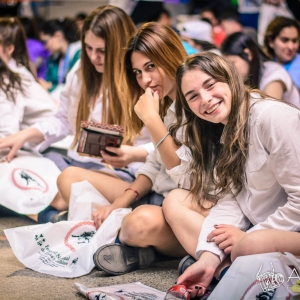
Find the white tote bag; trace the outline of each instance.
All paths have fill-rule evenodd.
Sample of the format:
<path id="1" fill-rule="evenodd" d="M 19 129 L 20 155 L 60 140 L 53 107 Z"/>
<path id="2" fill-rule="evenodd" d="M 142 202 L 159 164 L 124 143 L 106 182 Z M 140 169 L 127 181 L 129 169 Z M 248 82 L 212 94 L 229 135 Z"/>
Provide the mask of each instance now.
<path id="1" fill-rule="evenodd" d="M 209 300 L 218 300 L 222 299 L 239 300 L 283 300 L 300 299 L 300 288 L 298 292 L 292 290 L 298 290 L 300 275 L 300 260 L 296 259 L 296 257 L 289 253 L 282 254 L 278 252 L 268 253 L 263 254 L 238 257 L 233 263 L 222 279 L 218 284 L 209 297 Z"/>
<path id="2" fill-rule="evenodd" d="M 56 165 L 50 160 L 43 157 L 36 157 L 29 153 L 24 151 L 19 151 L 16 158 L 13 159 L 10 163 L 6 162 L 0 162 L 0 204 L 20 214 L 37 214 L 48 206 L 52 201 L 58 191 L 56 181 L 60 171 Z"/>
<path id="3" fill-rule="evenodd" d="M 76 207 L 76 200 L 90 199 L 90 211 L 83 214 L 81 210 L 77 210 L 78 215 L 70 213 L 76 221 L 65 221 L 52 224 L 51 223 L 14 228 L 4 230 L 6 236 L 16 257 L 27 267 L 39 272 L 56 276 L 71 278 L 81 276 L 87 274 L 94 268 L 93 255 L 99 247 L 105 244 L 114 242 L 121 226 L 122 218 L 132 210 L 123 208 L 113 211 L 97 231 L 94 223 L 91 219 L 91 213 L 94 206 L 104 203 L 103 196 L 86 181 L 78 183 L 73 184 L 71 197 L 74 202 L 72 207 Z M 78 193 L 76 197 L 74 191 Z M 97 196 L 99 201 L 97 205 Z M 89 219 L 85 218 L 89 215 Z"/>

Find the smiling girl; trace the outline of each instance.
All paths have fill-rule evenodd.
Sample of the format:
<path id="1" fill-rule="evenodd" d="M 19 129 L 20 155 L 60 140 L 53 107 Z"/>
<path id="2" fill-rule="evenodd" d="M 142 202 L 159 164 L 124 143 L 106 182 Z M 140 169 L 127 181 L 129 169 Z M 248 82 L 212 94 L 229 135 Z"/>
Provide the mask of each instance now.
<path id="1" fill-rule="evenodd" d="M 283 66 L 292 78 L 298 89 L 300 92 L 300 54 L 297 53 L 299 49 L 300 35 L 300 27 L 299 23 L 295 20 L 283 17 L 276 17 L 268 26 L 265 35 L 264 41 L 264 45 L 267 52 L 273 60 L 283 65 Z"/>
<path id="2" fill-rule="evenodd" d="M 187 196 L 197 203 L 202 203 L 203 199 L 215 198 L 217 202 L 203 222 L 201 231 L 193 255 L 198 260 L 188 268 L 178 279 L 178 284 L 185 284 L 192 292 L 192 296 L 201 296 L 214 276 L 219 277 L 221 271 L 229 262 L 224 259 L 229 253 L 233 261 L 237 256 L 275 251 L 290 252 L 299 256 L 300 228 L 300 190 L 299 186 L 300 174 L 300 140 L 298 140 L 300 111 L 292 106 L 270 98 L 260 91 L 248 89 L 234 67 L 221 57 L 208 52 L 187 58 L 177 71 L 176 80 L 178 87 L 176 112 L 180 119 L 184 113 L 186 117 L 187 130 L 186 143 L 190 144 L 193 160 L 190 169 L 193 184 L 190 195 L 187 191 L 177 190 L 173 191 L 173 198 Z M 172 219 L 174 223 L 179 222 L 184 216 L 182 211 L 163 210 L 167 220 Z M 216 128 L 220 123 L 224 125 L 223 133 L 216 135 Z M 178 123 L 171 132 L 173 137 L 182 124 Z M 207 182 L 213 182 L 215 186 L 208 185 Z"/>

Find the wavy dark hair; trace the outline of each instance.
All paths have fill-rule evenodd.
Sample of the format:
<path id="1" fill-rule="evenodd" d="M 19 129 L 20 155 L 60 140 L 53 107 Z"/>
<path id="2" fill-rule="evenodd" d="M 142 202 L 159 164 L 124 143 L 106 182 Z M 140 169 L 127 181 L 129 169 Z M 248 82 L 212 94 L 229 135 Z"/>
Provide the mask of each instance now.
<path id="1" fill-rule="evenodd" d="M 224 56 L 229 55 L 234 55 L 238 56 L 244 60 L 249 64 L 249 73 L 245 82 L 245 83 L 253 88 L 258 89 L 261 78 L 262 70 L 263 66 L 263 62 L 270 60 L 264 53 L 260 47 L 256 44 L 250 36 L 242 32 L 237 32 L 228 36 L 223 42 L 221 46 L 221 51 Z M 251 62 L 248 57 L 248 56 L 245 52 L 245 48 L 250 50 L 252 57 Z"/>
<path id="2" fill-rule="evenodd" d="M 178 67 L 187 55 L 182 43 L 176 33 L 170 27 L 154 22 L 150 22 L 141 26 L 128 42 L 123 61 L 123 68 L 121 72 L 125 77 L 123 86 L 127 89 L 124 92 L 125 98 L 128 102 L 126 106 L 128 110 L 127 116 L 128 120 L 127 133 L 127 138 L 131 140 L 141 131 L 143 124 L 134 111 L 134 107 L 140 97 L 144 92 L 137 82 L 136 77 L 132 70 L 131 57 L 134 52 L 142 53 L 152 61 L 154 65 L 163 69 L 169 78 L 175 81 L 175 75 Z M 169 107 L 174 99 L 170 99 L 167 95 L 160 102 L 160 116 L 164 117 Z"/>
<path id="3" fill-rule="evenodd" d="M 102 115 L 99 119 L 102 117 L 102 122 L 112 124 L 125 125 L 125 100 L 120 91 L 121 75 L 121 59 L 128 40 L 135 30 L 135 26 L 130 18 L 121 8 L 108 5 L 99 7 L 93 11 L 90 15 L 86 17 L 82 30 L 81 40 L 82 46 L 80 75 L 82 79 L 82 83 L 80 95 L 80 99 L 76 121 L 76 133 L 73 145 L 78 142 L 80 133 L 80 121 L 87 120 L 90 113 L 90 108 L 94 106 L 96 100 L 100 93 L 100 86 L 103 92 L 102 105 Z M 85 50 L 85 35 L 89 30 L 96 36 L 102 38 L 105 42 L 105 50 L 104 73 L 99 73 L 92 64 Z"/>
<path id="4" fill-rule="evenodd" d="M 244 181 L 244 171 L 248 150 L 248 114 L 250 106 L 250 92 L 255 91 L 261 93 L 256 90 L 251 90 L 245 86 L 241 77 L 233 66 L 220 56 L 211 52 L 203 52 L 187 58 L 177 71 L 176 78 L 177 89 L 176 108 L 177 123 L 172 126 L 170 130 L 173 138 L 176 139 L 176 132 L 182 126 L 182 122 L 186 126 L 184 143 L 190 147 L 192 155 L 192 162 L 189 170 L 191 178 L 191 192 L 194 197 L 201 206 L 204 199 L 217 201 L 221 195 L 232 193 L 236 195 L 241 191 Z M 231 109 L 226 126 L 209 122 L 198 117 L 191 111 L 181 90 L 181 85 L 184 74 L 192 70 L 198 70 L 207 74 L 219 82 L 227 83 L 231 92 Z"/>
<path id="5" fill-rule="evenodd" d="M 300 39 L 300 27 L 299 23 L 295 20 L 288 18 L 280 16 L 272 20 L 268 26 L 265 33 L 264 40 L 264 46 L 267 53 L 271 58 L 275 58 L 275 54 L 273 48 L 270 47 L 269 43 L 275 40 L 276 38 L 284 28 L 289 27 L 293 27 L 297 30 L 298 34 L 298 39 Z"/>
<path id="6" fill-rule="evenodd" d="M 35 78 L 35 76 L 32 72 L 29 64 L 30 60 L 26 44 L 26 36 L 22 25 L 18 19 L 12 17 L 6 18 L 0 18 L 0 42 L 4 47 L 8 47 L 12 45 L 14 46 L 14 50 L 12 54 L 12 58 L 16 61 L 17 65 L 21 65 L 26 67 L 33 75 Z"/>
<path id="7" fill-rule="evenodd" d="M 79 33 L 76 24 L 74 20 L 69 18 L 63 18 L 61 19 L 52 19 L 48 21 L 47 21 L 42 25 L 41 32 L 47 35 L 54 36 L 55 32 L 60 31 L 68 42 L 69 43 L 75 42 L 75 41 L 79 40 Z"/>
<path id="8" fill-rule="evenodd" d="M 21 80 L 20 76 L 16 73 L 12 72 L 7 66 L 1 58 L 0 59 L 0 90 L 6 95 L 7 99 L 7 100 L 15 102 L 16 100 L 16 95 L 17 91 L 21 91 L 22 93 L 24 92 L 22 87 Z"/>

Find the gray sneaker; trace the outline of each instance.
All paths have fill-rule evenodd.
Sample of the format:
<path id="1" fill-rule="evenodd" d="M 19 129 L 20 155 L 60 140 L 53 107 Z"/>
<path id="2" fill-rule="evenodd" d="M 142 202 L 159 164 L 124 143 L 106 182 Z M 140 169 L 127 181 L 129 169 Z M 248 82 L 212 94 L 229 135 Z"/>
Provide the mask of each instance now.
<path id="1" fill-rule="evenodd" d="M 98 249 L 93 256 L 93 260 L 97 268 L 102 270 L 110 274 L 115 275 L 121 275 L 140 269 L 149 267 L 153 263 L 155 259 L 155 255 L 153 247 L 139 248 L 141 247 L 132 247 L 121 244 L 112 243 L 103 246 Z"/>
<path id="2" fill-rule="evenodd" d="M 51 216 L 49 221 L 52 223 L 54 223 L 62 221 L 67 221 L 68 219 L 68 211 L 63 211 L 57 214 L 55 214 Z"/>
<path id="3" fill-rule="evenodd" d="M 191 265 L 197 261 L 191 256 L 189 255 L 185 256 L 180 262 L 178 268 L 178 272 L 179 276 L 183 274 L 186 269 Z"/>

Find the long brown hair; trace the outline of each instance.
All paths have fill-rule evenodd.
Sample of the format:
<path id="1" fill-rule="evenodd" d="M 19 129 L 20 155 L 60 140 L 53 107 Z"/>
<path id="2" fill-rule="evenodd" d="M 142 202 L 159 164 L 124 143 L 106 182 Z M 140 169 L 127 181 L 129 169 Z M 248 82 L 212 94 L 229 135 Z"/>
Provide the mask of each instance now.
<path id="1" fill-rule="evenodd" d="M 177 123 L 171 129 L 171 133 L 174 139 L 176 137 L 176 133 L 185 115 L 186 132 L 185 143 L 190 147 L 193 159 L 190 166 L 191 180 L 191 193 L 201 206 L 201 199 L 218 200 L 219 196 L 232 192 L 236 195 L 241 191 L 244 181 L 244 169 L 248 151 L 248 116 L 250 105 L 250 91 L 259 92 L 256 90 L 250 90 L 245 86 L 241 77 L 233 66 L 220 56 L 210 52 L 204 52 L 200 54 L 194 55 L 186 59 L 183 64 L 179 67 L 176 75 L 177 91 L 176 109 Z M 191 111 L 181 90 L 181 85 L 184 74 L 191 70 L 198 70 L 207 74 L 219 82 L 223 82 L 228 84 L 232 95 L 231 105 L 231 109 L 226 127 L 221 124 L 215 124 L 204 120 L 198 117 Z"/>
<path id="2" fill-rule="evenodd" d="M 17 18 L 9 17 L 4 18 L 0 18 L 0 42 L 4 47 L 8 47 L 12 45 L 14 46 L 14 50 L 12 54 L 12 58 L 16 61 L 17 65 L 21 65 L 26 67 L 33 75 L 35 77 L 31 70 L 30 65 L 30 60 L 26 44 L 26 37 L 25 32 L 21 23 Z"/>
<path id="3" fill-rule="evenodd" d="M 93 11 L 85 20 L 83 26 L 81 40 L 82 44 L 81 61 L 81 71 L 82 82 L 80 98 L 77 115 L 76 124 L 76 133 L 73 145 L 78 142 L 80 133 L 80 121 L 87 120 L 90 113 L 90 108 L 93 107 L 97 98 L 100 94 L 100 87 L 103 92 L 102 109 L 102 122 L 112 124 L 125 125 L 124 108 L 125 102 L 120 92 L 119 85 L 121 81 L 120 77 L 121 59 L 126 43 L 135 30 L 134 24 L 128 15 L 124 11 L 117 7 L 108 5 L 102 6 Z M 95 36 L 102 38 L 105 42 L 105 51 L 104 74 L 97 72 L 87 55 L 85 50 L 85 36 L 87 31 L 91 31 Z"/>
<path id="4" fill-rule="evenodd" d="M 123 86 L 125 87 L 124 94 L 127 101 L 127 116 L 128 120 L 126 128 L 126 137 L 131 140 L 141 131 L 143 124 L 134 111 L 134 107 L 140 97 L 144 92 L 138 84 L 135 76 L 132 70 L 131 61 L 132 52 L 138 52 L 143 54 L 149 58 L 155 65 L 163 69 L 166 74 L 175 82 L 175 76 L 177 68 L 182 62 L 187 55 L 182 44 L 182 43 L 177 35 L 170 27 L 154 22 L 150 22 L 145 24 L 139 28 L 135 35 L 132 36 L 128 43 L 124 57 L 123 69 L 121 73 L 126 77 L 122 78 L 124 82 Z M 168 108 L 173 101 L 167 96 L 160 101 L 160 114 L 162 118 L 165 115 Z"/>
<path id="5" fill-rule="evenodd" d="M 16 73 L 12 72 L 3 61 L 0 56 L 0 91 L 4 92 L 7 98 L 7 100 L 15 102 L 16 93 L 18 90 L 24 93 L 23 89 L 20 76 Z"/>

